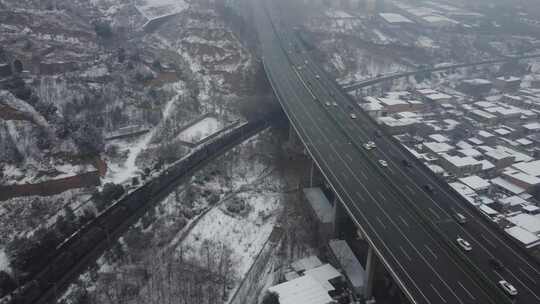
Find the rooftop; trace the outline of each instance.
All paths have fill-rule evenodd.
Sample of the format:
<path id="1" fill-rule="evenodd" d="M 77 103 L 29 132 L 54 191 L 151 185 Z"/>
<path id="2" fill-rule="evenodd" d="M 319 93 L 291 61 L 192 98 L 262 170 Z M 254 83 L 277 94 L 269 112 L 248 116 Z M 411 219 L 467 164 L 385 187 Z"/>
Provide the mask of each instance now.
<path id="1" fill-rule="evenodd" d="M 411 20 L 399 14 L 391 13 L 380 13 L 379 15 L 386 21 L 390 23 L 414 23 Z"/>
<path id="2" fill-rule="evenodd" d="M 507 217 L 507 220 L 512 223 L 532 233 L 536 234 L 540 233 L 540 217 L 535 216 L 528 214 L 523 213 L 515 216 L 509 217 Z"/>
<path id="3" fill-rule="evenodd" d="M 540 243 L 540 238 L 534 234 L 518 226 L 516 226 L 509 228 L 505 229 L 505 232 L 519 241 L 528 248 L 535 246 Z"/>
<path id="4" fill-rule="evenodd" d="M 276 285 L 269 288 L 269 291 L 277 293 L 279 297 L 279 304 L 327 304 L 332 302 L 333 300 L 329 295 L 327 290 L 316 280 L 310 276 L 302 276 L 293 280 Z"/>
<path id="5" fill-rule="evenodd" d="M 459 181 L 476 191 L 483 190 L 489 188 L 490 184 L 488 181 L 478 176 L 474 175 L 464 178 L 460 178 Z"/>
<path id="6" fill-rule="evenodd" d="M 515 168 L 530 175 L 540 177 L 540 160 L 535 160 L 534 161 L 526 162 L 522 162 L 516 163 L 512 166 Z"/>
<path id="7" fill-rule="evenodd" d="M 434 153 L 441 153 L 450 151 L 454 149 L 455 149 L 455 147 L 446 143 L 432 142 L 426 142 L 422 144 Z"/>
<path id="8" fill-rule="evenodd" d="M 332 206 L 320 188 L 304 188 L 303 191 L 306 198 L 312 207 L 312 208 L 316 214 L 317 218 L 323 223 L 331 223 L 333 220 L 333 208 Z"/>

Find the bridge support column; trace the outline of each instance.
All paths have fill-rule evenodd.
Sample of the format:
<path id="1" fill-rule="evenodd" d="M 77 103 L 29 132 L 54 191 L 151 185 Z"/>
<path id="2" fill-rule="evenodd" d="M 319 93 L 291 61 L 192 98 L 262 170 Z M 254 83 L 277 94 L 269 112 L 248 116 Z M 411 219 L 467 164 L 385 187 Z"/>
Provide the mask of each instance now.
<path id="1" fill-rule="evenodd" d="M 290 150 L 295 151 L 302 151 L 302 154 L 304 148 L 302 143 L 295 130 L 289 122 L 289 124 L 288 139 L 286 144 Z"/>
<path id="2" fill-rule="evenodd" d="M 364 293 L 364 297 L 368 300 L 372 298 L 373 294 L 373 287 L 375 276 L 375 272 L 377 260 L 373 248 L 369 246 L 366 264 L 366 281 Z"/>
<path id="3" fill-rule="evenodd" d="M 333 204 L 334 218 L 333 222 L 334 228 L 334 237 L 338 238 L 342 238 L 343 225 L 346 223 L 348 215 L 347 214 L 345 209 L 342 204 L 337 197 L 334 200 Z"/>

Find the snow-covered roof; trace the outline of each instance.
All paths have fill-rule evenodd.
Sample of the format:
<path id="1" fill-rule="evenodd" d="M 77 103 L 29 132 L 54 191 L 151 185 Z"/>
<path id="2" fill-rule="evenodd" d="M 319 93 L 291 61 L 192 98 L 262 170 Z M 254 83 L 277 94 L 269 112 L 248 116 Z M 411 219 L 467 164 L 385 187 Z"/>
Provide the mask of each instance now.
<path id="1" fill-rule="evenodd" d="M 495 177 L 497 178 L 491 179 L 491 183 L 497 185 L 502 188 L 514 194 L 520 194 L 526 191 L 522 188 L 500 177 Z"/>
<path id="2" fill-rule="evenodd" d="M 366 279 L 366 275 L 364 269 L 346 242 L 347 241 L 334 239 L 329 241 L 329 246 L 338 262 L 339 262 L 347 277 L 351 284 L 356 288 L 362 288 Z"/>
<path id="3" fill-rule="evenodd" d="M 437 101 L 446 100 L 453 98 L 453 96 L 447 94 L 441 93 L 433 93 L 435 94 L 430 94 L 426 96 L 425 97 L 433 101 Z"/>
<path id="4" fill-rule="evenodd" d="M 511 82 L 521 81 L 521 78 L 513 76 L 510 76 L 508 77 L 503 76 L 501 77 L 495 78 L 500 81 Z"/>
<path id="5" fill-rule="evenodd" d="M 488 80 L 484 79 L 469 79 L 467 80 L 463 80 L 464 83 L 472 84 L 476 85 L 483 84 L 491 84 L 492 82 Z"/>
<path id="6" fill-rule="evenodd" d="M 463 141 L 459 141 L 456 145 L 458 147 L 462 149 L 469 149 L 473 148 L 473 146 L 466 142 L 462 140 Z"/>
<path id="7" fill-rule="evenodd" d="M 483 205 L 478 206 L 479 209 L 486 214 L 490 216 L 495 216 L 500 213 L 498 212 L 492 208 L 487 205 L 481 204 Z"/>
<path id="8" fill-rule="evenodd" d="M 535 131 L 536 131 L 540 130 L 540 122 L 534 122 L 532 123 L 524 124 L 523 127 L 528 130 Z"/>
<path id="9" fill-rule="evenodd" d="M 478 132 L 478 135 L 481 137 L 485 138 L 489 138 L 494 136 L 496 136 L 486 131 L 482 130 Z"/>
<path id="10" fill-rule="evenodd" d="M 460 178 L 459 181 L 476 191 L 483 190 L 489 188 L 490 184 L 488 181 L 478 176 L 474 175 L 464 178 Z"/>
<path id="11" fill-rule="evenodd" d="M 427 142 L 423 143 L 423 145 L 435 153 L 439 153 L 446 152 L 453 150 L 455 147 L 446 143 L 432 142 Z"/>
<path id="12" fill-rule="evenodd" d="M 467 156 L 463 157 L 457 156 L 453 156 L 443 153 L 439 154 L 447 161 L 457 167 L 461 167 L 470 166 L 472 165 L 479 164 L 479 161 L 471 157 Z"/>
<path id="13" fill-rule="evenodd" d="M 497 145 L 496 148 L 498 150 L 508 154 L 515 157 L 516 162 L 526 162 L 531 161 L 534 159 L 526 154 L 520 152 L 501 145 Z"/>
<path id="14" fill-rule="evenodd" d="M 322 263 L 318 257 L 316 256 L 309 256 L 296 261 L 291 264 L 292 267 L 295 271 L 300 272 L 304 271 L 318 267 L 322 265 Z"/>
<path id="15" fill-rule="evenodd" d="M 514 195 L 515 196 L 511 196 L 499 199 L 498 202 L 504 205 L 508 205 L 513 206 L 528 204 L 528 202 L 522 198 L 518 196 Z"/>
<path id="16" fill-rule="evenodd" d="M 506 135 L 510 134 L 511 132 L 508 130 L 503 128 L 499 128 L 493 131 L 498 134 L 503 136 Z"/>
<path id="17" fill-rule="evenodd" d="M 317 187 L 318 188 L 304 188 L 303 192 L 306 198 L 310 204 L 320 222 L 325 223 L 331 223 L 333 220 L 333 208 L 330 203 L 321 189 Z"/>
<path id="18" fill-rule="evenodd" d="M 433 134 L 429 135 L 429 137 L 437 142 L 441 143 L 445 142 L 449 142 L 450 141 L 449 138 L 441 134 Z"/>
<path id="19" fill-rule="evenodd" d="M 342 276 L 334 267 L 329 264 L 325 264 L 313 269 L 307 270 L 305 273 L 306 276 L 310 276 L 317 281 L 328 291 L 335 290 L 335 289 L 329 281 L 333 279 Z"/>
<path id="20" fill-rule="evenodd" d="M 521 139 L 517 139 L 516 142 L 517 142 L 521 145 L 525 146 L 533 144 L 533 141 L 530 140 L 525 138 L 519 138 Z"/>
<path id="21" fill-rule="evenodd" d="M 453 188 L 460 194 L 465 197 L 468 196 L 472 196 L 476 195 L 476 192 L 475 191 L 464 184 L 459 182 L 453 182 L 448 184 Z"/>
<path id="22" fill-rule="evenodd" d="M 442 24 L 440 23 L 447 24 L 459 24 L 459 22 L 457 21 L 441 15 L 431 15 L 421 18 L 427 22 L 432 23 Z"/>
<path id="23" fill-rule="evenodd" d="M 489 170 L 496 167 L 495 166 L 495 165 L 490 162 L 491 161 L 485 160 L 481 160 L 479 161 L 482 165 L 482 170 Z"/>
<path id="24" fill-rule="evenodd" d="M 379 102 L 386 105 L 390 106 L 395 105 L 403 105 L 407 104 L 407 101 L 397 98 L 390 98 L 380 97 L 382 98 L 378 98 Z"/>
<path id="25" fill-rule="evenodd" d="M 332 299 L 329 295 L 327 290 L 316 280 L 310 276 L 302 276 L 293 280 L 276 285 L 269 288 L 269 292 L 274 292 L 278 294 L 280 304 L 326 304 L 331 303 Z"/>
<path id="26" fill-rule="evenodd" d="M 533 175 L 530 175 L 521 171 L 517 170 L 513 170 L 509 169 L 511 170 L 506 170 L 502 173 L 506 176 L 510 177 L 527 184 L 530 185 L 536 185 L 540 184 L 540 178 L 537 177 Z"/>
<path id="27" fill-rule="evenodd" d="M 521 208 L 525 211 L 531 213 L 535 213 L 539 211 L 540 211 L 540 208 L 536 206 L 532 205 L 525 205 Z"/>
<path id="28" fill-rule="evenodd" d="M 482 156 L 482 153 L 479 151 L 473 148 L 468 148 L 470 149 L 461 149 L 457 151 L 465 156 L 476 157 Z"/>
<path id="29" fill-rule="evenodd" d="M 529 214 L 523 213 L 510 217 L 505 218 L 510 222 L 530 232 L 535 234 L 539 234 L 540 232 L 540 218 Z"/>
<path id="30" fill-rule="evenodd" d="M 516 226 L 509 228 L 505 229 L 505 232 L 519 241 L 525 246 L 528 248 L 538 245 L 540 242 L 540 238 L 534 234 L 518 226 Z"/>
<path id="31" fill-rule="evenodd" d="M 521 171 L 531 175 L 539 177 L 540 175 L 540 160 L 534 160 L 536 161 L 525 162 L 521 162 L 513 164 L 513 167 Z"/>
<path id="32" fill-rule="evenodd" d="M 402 15 L 393 13 L 380 13 L 379 15 L 386 21 L 389 23 L 412 23 L 414 22 L 407 18 Z"/>

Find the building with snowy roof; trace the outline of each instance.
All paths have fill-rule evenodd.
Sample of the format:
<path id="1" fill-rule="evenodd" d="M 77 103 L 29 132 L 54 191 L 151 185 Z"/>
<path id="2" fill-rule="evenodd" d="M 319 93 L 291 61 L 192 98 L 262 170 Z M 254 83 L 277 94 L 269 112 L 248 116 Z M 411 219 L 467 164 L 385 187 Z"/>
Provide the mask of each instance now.
<path id="1" fill-rule="evenodd" d="M 465 177 L 458 180 L 462 183 L 466 185 L 473 190 L 478 193 L 483 193 L 488 192 L 489 189 L 491 185 L 488 180 L 486 180 L 476 175 Z"/>
<path id="2" fill-rule="evenodd" d="M 533 175 L 528 174 L 518 170 L 514 170 L 510 169 L 511 170 L 506 170 L 502 173 L 502 177 L 516 185 L 524 189 L 529 192 L 540 185 L 540 178 Z"/>
<path id="3" fill-rule="evenodd" d="M 355 293 L 358 298 L 363 294 L 366 281 L 366 273 L 364 269 L 354 254 L 349 246 L 346 241 L 334 239 L 328 243 L 331 254 L 333 258 L 336 262 L 342 269 L 352 289 Z"/>
<path id="4" fill-rule="evenodd" d="M 400 14 L 392 13 L 380 13 L 379 16 L 382 22 L 387 25 L 394 28 L 397 28 L 401 26 L 407 26 L 412 25 L 415 23 L 413 21 L 404 16 Z"/>
<path id="5" fill-rule="evenodd" d="M 515 91 L 519 90 L 521 83 L 521 78 L 517 77 L 509 76 L 505 76 L 503 77 L 499 77 L 494 80 L 494 86 L 498 89 L 502 91 Z"/>
<path id="6" fill-rule="evenodd" d="M 325 242 L 333 236 L 334 232 L 334 209 L 328 200 L 323 192 L 320 188 L 316 187 L 317 188 L 304 188 L 303 191 L 306 202 L 307 200 L 308 207 L 312 214 L 315 219 L 319 237 L 321 241 Z"/>
<path id="7" fill-rule="evenodd" d="M 460 89 L 467 94 L 474 96 L 483 96 L 488 94 L 491 90 L 494 84 L 490 81 L 485 79 L 466 79 L 468 80 L 463 80 L 460 85 Z"/>
<path id="8" fill-rule="evenodd" d="M 527 191 L 524 189 L 501 177 L 497 177 L 490 180 L 490 182 L 500 191 L 509 195 L 518 195 L 523 193 Z"/>
<path id="9" fill-rule="evenodd" d="M 278 294 L 280 304 L 328 304 L 334 301 L 330 296 L 327 289 L 311 276 L 302 276 L 295 279 L 270 287 L 269 291 Z"/>
<path id="10" fill-rule="evenodd" d="M 512 227 L 504 229 L 506 233 L 511 236 L 519 242 L 526 248 L 531 248 L 536 246 L 540 244 L 540 238 L 536 235 L 518 226 L 514 226 Z"/>
<path id="11" fill-rule="evenodd" d="M 535 160 L 533 161 L 528 162 L 524 162 L 514 163 L 512 167 L 530 175 L 538 177 L 540 177 L 540 160 Z"/>
<path id="12" fill-rule="evenodd" d="M 482 164 L 477 160 L 471 157 L 452 156 L 445 153 L 441 153 L 440 165 L 446 170 L 451 173 L 458 177 L 461 177 L 479 173 L 482 169 Z"/>
<path id="13" fill-rule="evenodd" d="M 540 234 L 540 217 L 524 213 L 523 213 L 510 217 L 505 218 L 510 222 L 517 226 L 518 226 L 532 233 L 537 235 Z"/>

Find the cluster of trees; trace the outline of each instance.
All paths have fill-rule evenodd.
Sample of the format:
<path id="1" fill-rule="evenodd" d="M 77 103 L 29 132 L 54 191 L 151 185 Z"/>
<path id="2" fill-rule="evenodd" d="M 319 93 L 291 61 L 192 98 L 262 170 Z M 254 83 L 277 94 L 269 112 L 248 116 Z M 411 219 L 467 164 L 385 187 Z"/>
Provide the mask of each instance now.
<path id="1" fill-rule="evenodd" d="M 92 195 L 92 200 L 95 206 L 98 211 L 102 211 L 114 201 L 120 198 L 125 192 L 125 190 L 122 185 L 111 183 L 106 183 L 103 187 L 101 191 L 95 191 Z"/>
<path id="2" fill-rule="evenodd" d="M 17 237 L 7 245 L 5 251 L 10 261 L 10 265 L 13 271 L 15 281 L 19 283 L 23 283 L 44 267 L 48 262 L 50 257 L 54 252 L 57 246 L 92 218 L 94 214 L 90 212 L 85 212 L 80 216 L 76 216 L 71 208 L 65 207 L 54 226 L 46 228 L 40 228 L 28 237 Z"/>
<path id="3" fill-rule="evenodd" d="M 234 261 L 231 248 L 221 243 L 208 241 L 202 245 L 199 251 L 188 255 L 188 248 L 182 247 L 178 248 L 174 251 L 159 252 L 159 248 L 151 248 L 145 261 L 117 267 L 112 273 L 98 275 L 95 290 L 90 293 L 85 287 L 80 281 L 69 297 L 64 298 L 62 303 L 79 304 L 111 304 L 126 303 L 169 304 L 212 304 L 223 303 L 230 295 L 233 283 L 236 279 L 234 272 Z"/>

